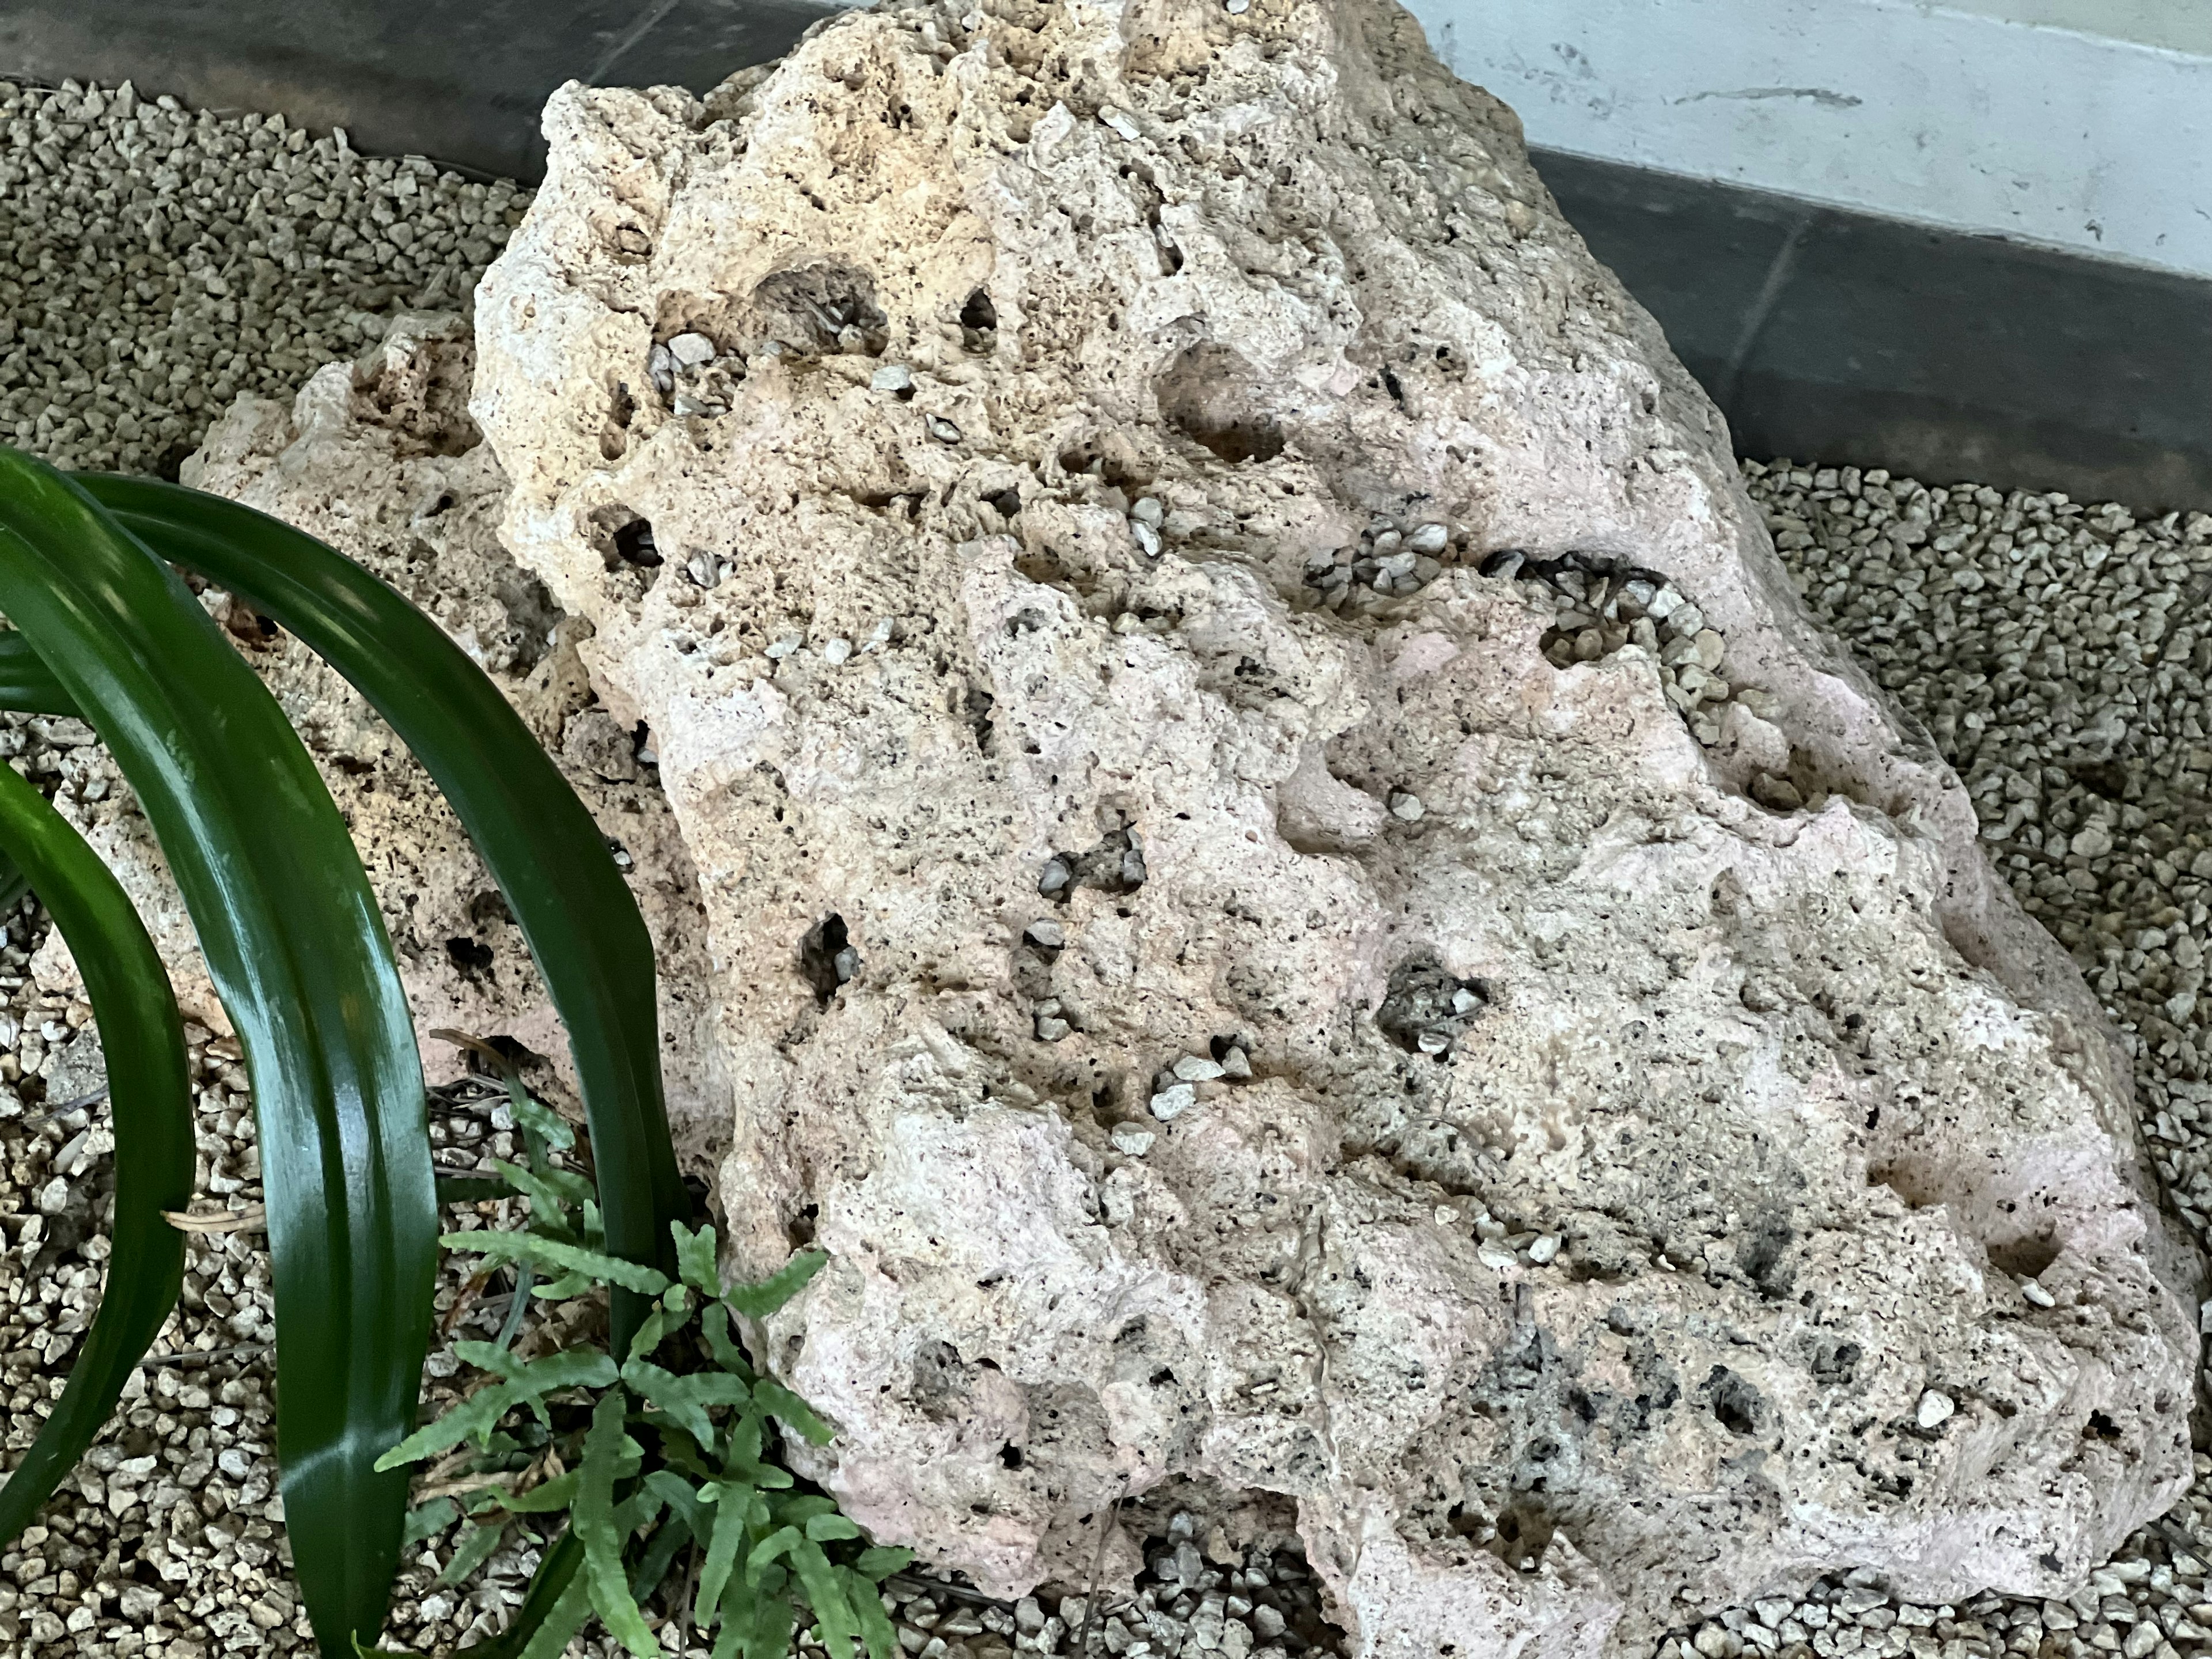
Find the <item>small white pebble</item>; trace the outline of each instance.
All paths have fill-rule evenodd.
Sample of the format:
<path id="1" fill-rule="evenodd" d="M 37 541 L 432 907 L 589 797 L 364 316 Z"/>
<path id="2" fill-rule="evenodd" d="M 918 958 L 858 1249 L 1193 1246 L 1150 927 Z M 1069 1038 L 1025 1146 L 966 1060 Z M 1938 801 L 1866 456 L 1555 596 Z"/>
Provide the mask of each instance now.
<path id="1" fill-rule="evenodd" d="M 862 650 L 873 653 L 888 644 L 893 631 L 893 624 L 890 617 L 879 618 L 871 629 L 863 643 Z"/>
<path id="2" fill-rule="evenodd" d="M 1242 15 L 1249 9 L 1250 0 L 1225 0 L 1226 9 L 1231 15 Z"/>
<path id="3" fill-rule="evenodd" d="M 1936 1389 L 1929 1389 L 1920 1397 L 1915 1419 L 1922 1429 L 1934 1429 L 1953 1415 L 1955 1410 L 1954 1403 L 1948 1395 Z"/>
<path id="4" fill-rule="evenodd" d="M 1389 807 L 1392 815 L 1401 820 L 1410 823 L 1420 819 L 1425 808 L 1419 796 L 1409 792 L 1392 792 L 1389 800 Z"/>
<path id="5" fill-rule="evenodd" d="M 1146 557 L 1158 557 L 1162 550 L 1162 541 L 1158 530 L 1140 520 L 1132 519 L 1130 525 L 1132 535 Z"/>
<path id="6" fill-rule="evenodd" d="M 1056 1015 L 1040 1015 L 1036 1023 L 1036 1034 L 1039 1040 L 1049 1042 L 1057 1042 L 1069 1035 L 1072 1028 L 1068 1021 Z"/>
<path id="7" fill-rule="evenodd" d="M 696 368 L 712 361 L 716 355 L 716 347 L 710 337 L 695 331 L 688 331 L 673 337 L 667 343 L 669 352 L 677 362 L 687 368 Z"/>
<path id="8" fill-rule="evenodd" d="M 804 642 L 803 634 L 789 633 L 781 636 L 766 647 L 765 654 L 772 660 L 779 660 L 795 653 Z"/>
<path id="9" fill-rule="evenodd" d="M 2033 1305 L 2044 1308 L 2055 1306 L 2056 1297 L 2035 1279 L 2029 1279 L 2022 1282 L 2021 1288 L 2023 1297 Z"/>
<path id="10" fill-rule="evenodd" d="M 853 647 L 849 640 L 841 637 L 833 637 L 822 646 L 822 657 L 830 666 L 842 665 L 852 656 Z"/>
<path id="11" fill-rule="evenodd" d="M 1066 942 L 1065 928 L 1060 921 L 1049 919 L 1040 919 L 1031 922 L 1025 930 L 1025 937 L 1034 943 L 1048 949 L 1061 949 Z"/>
<path id="12" fill-rule="evenodd" d="M 1138 500 L 1130 509 L 1129 516 L 1134 520 L 1157 530 L 1160 527 L 1164 520 L 1164 512 L 1163 505 L 1157 497 L 1146 496 Z"/>
<path id="13" fill-rule="evenodd" d="M 1224 1066 L 1206 1056 L 1186 1055 L 1177 1059 L 1173 1065 L 1174 1074 L 1179 1080 L 1194 1083 L 1218 1079 L 1224 1075 Z"/>
<path id="14" fill-rule="evenodd" d="M 1449 544 L 1449 529 L 1444 524 L 1431 522 L 1420 525 L 1407 537 L 1405 546 L 1417 555 L 1433 556 L 1443 550 Z"/>
<path id="15" fill-rule="evenodd" d="M 1528 1246 L 1528 1255 L 1530 1261 L 1539 1265 L 1548 1264 L 1556 1258 L 1561 1247 L 1561 1240 L 1557 1235 L 1547 1233 L 1540 1236 Z"/>
<path id="16" fill-rule="evenodd" d="M 1481 999 L 1471 989 L 1462 987 L 1455 990 L 1452 1000 L 1452 1006 L 1455 1015 L 1465 1015 L 1473 1012 L 1481 1005 Z"/>
<path id="17" fill-rule="evenodd" d="M 1117 1149 L 1130 1156 L 1141 1157 L 1148 1152 L 1157 1140 L 1157 1132 L 1146 1129 L 1133 1122 L 1123 1122 L 1115 1126 L 1111 1131 L 1111 1139 Z"/>
<path id="18" fill-rule="evenodd" d="M 1161 1121 L 1170 1121 L 1196 1103 L 1196 1091 L 1194 1085 L 1187 1082 L 1178 1082 L 1154 1094 L 1149 1101 L 1149 1109 L 1153 1115 Z"/>
<path id="19" fill-rule="evenodd" d="M 1241 1047 L 1231 1046 L 1227 1051 L 1222 1061 L 1223 1076 L 1233 1079 L 1245 1079 L 1251 1078 L 1252 1071 L 1249 1057 Z"/>
<path id="20" fill-rule="evenodd" d="M 1127 141 L 1135 142 L 1141 137 L 1141 131 L 1133 117 L 1127 112 L 1109 106 L 1100 112 L 1099 119 Z"/>
<path id="21" fill-rule="evenodd" d="M 948 445 L 959 443 L 963 438 L 963 432 L 957 424 L 945 417 L 932 414 L 925 416 L 925 427 L 932 437 Z"/>
<path id="22" fill-rule="evenodd" d="M 1486 1267 L 1501 1271 L 1518 1266 L 1519 1257 L 1512 1249 L 1502 1243 L 1486 1240 L 1478 1246 L 1478 1257 Z"/>
<path id="23" fill-rule="evenodd" d="M 896 363 L 888 363 L 876 369 L 871 377 L 870 386 L 872 391 L 896 393 L 910 390 L 914 383 L 912 374 L 906 365 Z"/>

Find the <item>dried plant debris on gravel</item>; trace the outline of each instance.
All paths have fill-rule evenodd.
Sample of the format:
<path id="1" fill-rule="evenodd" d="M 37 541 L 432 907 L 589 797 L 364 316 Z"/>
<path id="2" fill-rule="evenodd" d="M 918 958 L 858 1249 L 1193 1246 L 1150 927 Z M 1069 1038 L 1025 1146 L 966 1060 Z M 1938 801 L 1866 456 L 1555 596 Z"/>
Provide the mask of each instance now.
<path id="1" fill-rule="evenodd" d="M 2212 1003 L 2199 1006 L 2212 884 L 2212 748 L 2203 699 L 2212 662 L 2212 518 L 2135 520 L 2121 509 L 1963 485 L 1936 490 L 1882 473 L 1752 464 L 1746 477 L 1811 605 L 1929 731 L 1968 782 L 1992 859 L 2085 970 L 2130 1043 L 2149 1141 L 2176 1202 L 2201 1233 L 2212 1212 Z M 368 158 L 268 116 L 218 116 L 114 88 L 0 85 L 0 436 L 61 465 L 169 473 L 236 393 L 287 397 L 321 362 L 352 355 L 401 309 L 461 308 L 529 199 L 513 184 L 470 182 L 421 161 Z M 201 1164 L 185 1297 L 103 1439 L 37 1525 L 0 1552 L 0 1655 L 196 1658 L 312 1648 L 289 1576 L 273 1455 L 270 1302 L 250 1100 L 237 1047 L 192 1027 Z M 0 920 L 0 1457 L 13 1463 L 60 1389 L 99 1293 L 112 1201 L 112 1148 L 89 1008 L 33 971 L 46 924 L 32 900 Z M 1661 1659 L 1852 1654 L 2175 1659 L 2212 1644 L 2212 1460 L 2197 1459 L 2197 1488 L 2067 1602 L 1985 1597 L 1954 1607 L 1899 1604 L 1864 1572 L 1682 1625 Z M 915 1572 L 885 1586 L 903 1650 L 916 1659 L 990 1659 L 1006 1652 L 1282 1659 L 1341 1647 L 1289 1533 L 1231 1547 L 1188 1510 L 1122 1516 L 1149 1537 L 1133 1592 L 1061 1587 L 1009 1604 Z M 1650 617 L 1675 701 L 1694 724 L 1747 692 L 1717 681 L 1710 641 L 1634 584 L 1567 569 L 1541 576 L 1591 613 L 1547 644 L 1562 662 L 1605 654 Z M 459 1586 L 437 1584 L 450 1536 L 414 1551 L 396 1593 L 390 1641 L 417 1653 L 447 1652 L 503 1626 L 538 1561 L 532 1547 L 512 1543 Z M 80 722 L 0 716 L 0 753 L 51 793 L 105 788 Z M 481 1170 L 515 1152 L 514 1127 L 494 1089 L 440 1091 L 431 1127 L 441 1169 Z M 1421 526 L 1378 525 L 1349 564 L 1311 573 L 1316 604 L 1346 605 L 1360 587 L 1425 580 Z M 454 1337 L 495 1334 L 507 1304 L 453 1263 L 440 1280 L 440 1323 Z M 433 1410 L 460 1370 L 445 1348 L 430 1363 Z M 672 1651 L 706 1654 L 696 1632 L 663 1627 Z M 572 1650 L 612 1655 L 598 1636 Z"/>

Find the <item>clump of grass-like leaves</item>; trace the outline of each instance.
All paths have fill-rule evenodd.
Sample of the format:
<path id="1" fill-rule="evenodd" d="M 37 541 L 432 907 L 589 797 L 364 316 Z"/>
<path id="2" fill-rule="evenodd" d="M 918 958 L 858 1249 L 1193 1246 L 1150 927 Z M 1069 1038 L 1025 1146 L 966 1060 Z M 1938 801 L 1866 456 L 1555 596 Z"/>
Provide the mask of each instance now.
<path id="1" fill-rule="evenodd" d="M 784 1659 L 804 1602 L 830 1654 L 848 1656 L 860 1640 L 872 1659 L 892 1659 L 897 1646 L 877 1586 L 912 1559 L 906 1549 L 871 1547 L 830 1498 L 803 1491 L 776 1455 L 780 1431 L 826 1443 L 831 1431 L 798 1396 L 755 1370 L 736 1335 L 738 1320 L 766 1318 L 799 1291 L 827 1259 L 817 1251 L 799 1255 L 765 1283 L 731 1286 L 720 1279 L 714 1229 L 672 1224 L 678 1278 L 608 1255 L 590 1183 L 556 1161 L 574 1140 L 565 1123 L 524 1090 L 510 1066 L 496 1055 L 524 1139 L 526 1164 L 496 1163 L 499 1181 L 529 1206 L 525 1228 L 451 1232 L 442 1243 L 515 1270 L 517 1311 L 526 1296 L 550 1304 L 620 1286 L 650 1300 L 650 1312 L 619 1357 L 599 1346 L 571 1346 L 529 1359 L 508 1344 L 519 1324 L 512 1313 L 499 1340 L 457 1342 L 454 1352 L 482 1374 L 463 1400 L 378 1461 L 379 1470 L 428 1462 L 441 1495 L 410 1515 L 410 1534 L 424 1538 L 465 1519 L 439 1582 L 459 1583 L 479 1568 L 520 1528 L 544 1544 L 565 1521 L 569 1569 L 543 1617 L 513 1650 L 518 1659 L 552 1659 L 593 1615 L 638 1659 L 660 1659 L 664 1652 L 641 1607 L 659 1592 L 672 1615 L 715 1632 L 714 1659 Z"/>

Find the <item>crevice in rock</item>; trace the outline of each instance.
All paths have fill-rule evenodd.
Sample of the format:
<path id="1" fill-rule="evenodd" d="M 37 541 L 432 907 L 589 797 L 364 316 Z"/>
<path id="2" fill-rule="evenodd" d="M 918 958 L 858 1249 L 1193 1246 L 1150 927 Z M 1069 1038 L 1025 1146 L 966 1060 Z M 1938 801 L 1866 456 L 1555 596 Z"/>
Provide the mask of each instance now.
<path id="1" fill-rule="evenodd" d="M 1491 988 L 1484 980 L 1455 976 L 1431 957 L 1419 956 L 1401 963 L 1390 975 L 1384 999 L 1376 1011 L 1376 1024 L 1401 1049 L 1443 1060 L 1459 1038 L 1491 1005 Z"/>
<path id="2" fill-rule="evenodd" d="M 1283 453 L 1286 440 L 1277 418 L 1263 406 L 1259 373 L 1240 353 L 1222 345 L 1205 343 L 1188 348 L 1155 382 L 1154 390 L 1163 419 L 1170 427 L 1232 465 L 1273 460 Z"/>
<path id="3" fill-rule="evenodd" d="M 799 969 L 812 988 L 818 1006 L 826 1009 L 841 988 L 858 975 L 861 958 L 849 939 L 847 925 L 841 914 L 831 913 L 806 932 L 799 946 Z"/>

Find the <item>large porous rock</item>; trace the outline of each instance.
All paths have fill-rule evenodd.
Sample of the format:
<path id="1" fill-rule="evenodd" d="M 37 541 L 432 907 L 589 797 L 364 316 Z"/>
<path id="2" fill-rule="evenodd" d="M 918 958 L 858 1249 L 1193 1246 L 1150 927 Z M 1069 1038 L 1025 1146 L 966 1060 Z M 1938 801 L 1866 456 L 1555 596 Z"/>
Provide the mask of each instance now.
<path id="1" fill-rule="evenodd" d="M 366 566 L 438 622 L 505 691 L 636 871 L 633 880 L 663 964 L 664 1061 L 674 1116 L 696 1152 L 705 1136 L 700 1105 L 708 1094 L 696 1032 L 704 975 L 702 917 L 679 836 L 629 728 L 619 727 L 592 693 L 574 645 L 586 628 L 561 616 L 540 582 L 518 568 L 496 538 L 507 482 L 466 411 L 474 351 L 460 318 L 404 315 L 358 362 L 326 364 L 289 404 L 246 395 L 225 413 L 182 471 L 185 483 L 240 501 L 311 532 Z M 511 1037 L 573 1085 L 566 1036 L 504 899 L 437 787 L 362 696 L 297 639 L 220 588 L 201 597 L 292 718 L 343 812 L 379 896 L 419 1028 Z M 180 898 L 135 799 L 104 755 L 58 800 L 119 874 L 161 949 L 186 1013 L 219 1030 L 227 1028 Z M 45 980 L 67 986 L 76 971 L 57 933 L 35 964 Z M 466 1056 L 447 1043 L 427 1042 L 424 1056 L 433 1079 L 459 1071 Z"/>
<path id="2" fill-rule="evenodd" d="M 580 647 L 610 708 L 647 723 L 711 928 L 714 1045 L 733 1092 L 723 1191 L 739 1267 L 762 1272 L 809 1241 L 831 1262 L 763 1335 L 770 1360 L 842 1429 L 811 1468 L 861 1522 L 1000 1593 L 1128 1572 L 1136 1544 L 1102 1531 L 1170 1486 L 1235 1528 L 1285 1501 L 1360 1652 L 1389 1655 L 1624 1652 L 1695 1611 L 1865 1565 L 1917 1600 L 2063 1589 L 2186 1481 L 2197 1273 L 2143 1176 L 2124 1072 L 2075 973 L 1987 875 L 1956 779 L 1798 607 L 1735 477 L 1721 421 L 1545 195 L 1508 111 L 1439 68 L 1406 14 L 1371 0 L 986 4 L 848 15 L 710 95 L 565 88 L 548 106 L 549 180 L 479 294 L 475 414 L 511 479 L 507 545 L 593 633 Z"/>

